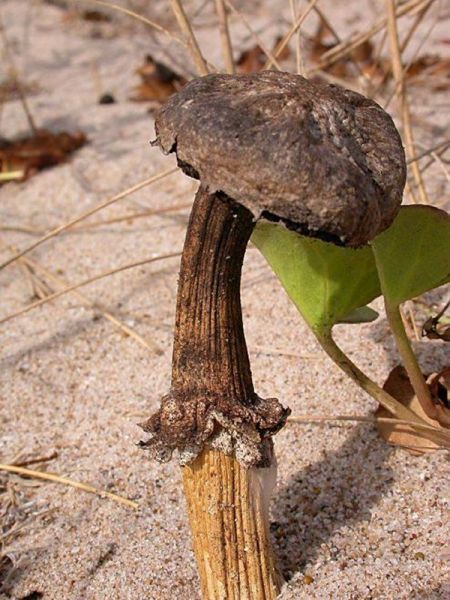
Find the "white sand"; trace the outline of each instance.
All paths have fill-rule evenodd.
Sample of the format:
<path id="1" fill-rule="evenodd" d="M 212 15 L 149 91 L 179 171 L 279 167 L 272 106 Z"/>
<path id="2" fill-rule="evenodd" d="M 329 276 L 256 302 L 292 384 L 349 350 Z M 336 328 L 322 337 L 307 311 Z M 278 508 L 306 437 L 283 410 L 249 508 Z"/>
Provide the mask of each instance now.
<path id="1" fill-rule="evenodd" d="M 1 598 L 21 599 L 35 591 L 50 600 L 186 600 L 200 597 L 178 466 L 151 463 L 136 445 L 142 434 L 135 424 L 157 407 L 160 396 L 168 390 L 178 262 L 177 258 L 115 275 L 82 291 L 162 349 L 161 356 L 142 347 L 71 295 L 12 321 L 0 329 L 0 461 L 11 462 L 17 455 L 42 456 L 56 449 L 58 456 L 46 469 L 137 500 L 141 508 L 137 511 L 59 484 L 41 483 L 31 486 L 14 475 L 0 475 L 17 494 L 16 522 L 29 518 L 21 533 L 5 540 L 4 551 L 19 563 Z M 449 532 L 445 488 L 449 457 L 443 452 L 417 458 L 380 440 L 371 424 L 289 425 L 275 438 L 280 478 L 272 506 L 274 542 L 285 573 L 290 579 L 281 596 L 282 600 L 321 599 L 428 600 L 449 598 Z M 83 129 L 91 141 L 70 163 L 42 173 L 27 182 L 5 186 L 0 191 L 0 220 L 4 225 L 28 225 L 40 230 L 50 229 L 141 179 L 168 167 L 172 162 L 148 145 L 154 130 L 145 106 L 125 100 L 137 80 L 132 72 L 155 47 L 148 33 L 124 24 L 91 25 L 62 21 L 63 11 L 45 4 L 8 0 L 2 2 L 2 17 L 25 80 L 38 82 L 41 92 L 29 100 L 39 125 Z M 263 397 L 276 395 L 298 415 L 371 414 L 375 406 L 325 358 L 260 256 L 249 250 L 243 276 L 243 300 L 246 330 L 256 389 Z M 73 283 L 115 266 L 181 249 L 188 210 L 176 213 L 61 235 L 31 253 L 34 259 Z M 339 327 L 338 339 L 357 363 L 381 383 L 398 360 L 384 317 L 368 327 Z M 106 219 L 148 207 L 157 208 L 191 201 L 196 184 L 179 173 L 124 200 L 91 220 Z M 440 141 L 446 122 L 441 110 L 444 95 L 421 91 L 413 102 L 419 140 L 427 148 Z M 30 285 L 17 265 L 0 272 L 2 316 L 30 303 Z M 374 15 L 357 3 L 338 3 L 334 21 L 341 32 L 362 28 Z M 426 371 L 446 364 L 443 343 L 426 341 L 416 344 Z M 3 136 L 16 134 L 26 127 L 18 102 L 4 104 L 1 124 Z M 199 18 L 201 43 L 210 60 L 219 62 L 220 55 L 211 17 Z M 438 166 L 427 173 L 433 200 L 443 199 L 444 177 Z M 99 107 L 93 64 L 100 74 L 102 90 L 113 92 L 119 103 Z M 23 247 L 37 238 L 24 233 L 2 232 L 2 242 Z M 426 49 L 443 53 L 445 25 L 439 22 Z M 287 27 L 275 19 L 265 34 L 269 38 Z M 267 9 L 258 4 L 255 25 L 267 21 Z M 299 354 L 297 358 L 278 354 L 277 350 Z M 161 3 L 155 3 L 155 12 L 164 17 Z M 91 37 L 93 29 L 107 37 Z M 247 36 L 239 29 L 238 40 Z"/>

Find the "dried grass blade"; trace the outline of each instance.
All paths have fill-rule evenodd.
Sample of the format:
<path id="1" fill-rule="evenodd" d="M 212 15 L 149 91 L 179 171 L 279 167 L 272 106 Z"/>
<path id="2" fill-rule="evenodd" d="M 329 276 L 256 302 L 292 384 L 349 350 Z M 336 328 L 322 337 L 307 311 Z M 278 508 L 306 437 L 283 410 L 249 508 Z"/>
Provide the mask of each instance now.
<path id="1" fill-rule="evenodd" d="M 83 213 L 74 219 L 59 226 L 49 232 L 35 242 L 16 254 L 0 265 L 0 270 L 7 266 L 50 239 L 67 229 L 92 215 L 129 195 L 178 171 L 178 168 L 171 168 L 142 181 L 119 193 L 106 201 Z"/>
<path id="2" fill-rule="evenodd" d="M 401 57 L 401 52 L 398 34 L 395 0 L 385 0 L 386 2 L 388 34 L 390 42 L 392 66 L 392 70 L 398 89 L 398 96 L 400 100 L 405 142 L 408 154 L 410 159 L 415 159 L 416 155 L 412 127 L 410 110 L 407 96 L 405 79 Z M 418 163 L 414 160 L 411 167 L 419 192 L 421 202 L 428 204 L 429 200 Z"/>
<path id="3" fill-rule="evenodd" d="M 281 68 L 275 57 L 270 50 L 266 47 L 264 43 L 255 31 L 245 16 L 234 6 L 230 0 L 223 0 L 230 9 L 242 22 L 251 35 L 255 42 L 261 49 L 267 57 L 278 70 L 281 70 Z"/>
<path id="4" fill-rule="evenodd" d="M 235 65 L 233 55 L 233 50 L 229 28 L 227 9 L 224 0 L 215 0 L 216 10 L 218 17 L 223 53 L 225 65 L 227 73 L 231 74 L 235 74 Z"/>
<path id="5" fill-rule="evenodd" d="M 318 0 L 310 0 L 309 4 L 295 22 L 291 29 L 286 35 L 280 42 L 274 54 L 275 60 L 281 53 L 287 45 L 294 34 L 298 31 L 302 24 L 309 14 L 313 9 Z M 272 59 L 269 59 L 263 69 L 269 69 L 274 63 Z"/>
<path id="6" fill-rule="evenodd" d="M 180 28 L 186 37 L 188 42 L 188 46 L 197 69 L 199 75 L 202 76 L 207 75 L 209 71 L 207 64 L 202 54 L 196 38 L 194 34 L 190 23 L 184 10 L 181 0 L 171 0 L 171 6 Z"/>
<path id="7" fill-rule="evenodd" d="M 116 494 L 106 491 L 100 490 L 90 485 L 79 482 L 56 474 L 32 470 L 22 467 L 0 463 L 0 470 L 14 473 L 25 476 L 59 483 L 70 486 L 101 497 L 106 497 L 119 503 L 135 509 L 139 508 L 139 504 L 136 502 Z"/>
<path id="8" fill-rule="evenodd" d="M 148 342 L 134 330 L 129 327 L 109 312 L 101 308 L 97 303 L 93 302 L 83 294 L 77 290 L 73 290 L 73 293 L 86 305 L 98 311 L 104 318 L 108 320 L 127 335 L 138 342 L 142 346 L 151 351 L 154 351 L 158 354 L 162 354 L 162 349 L 153 341 Z M 47 277 L 59 285 L 62 285 L 66 288 L 70 286 L 66 281 L 58 277 L 35 261 L 32 260 L 27 257 L 25 257 L 20 260 L 22 261 L 33 269 L 41 272 Z"/>
<path id="9" fill-rule="evenodd" d="M 406 425 L 413 428 L 420 429 L 433 432 L 446 433 L 430 425 L 419 423 L 412 421 L 386 417 L 374 417 L 345 415 L 331 416 L 299 416 L 293 415 L 288 417 L 287 422 L 302 424 L 306 424 L 323 423 L 336 421 L 355 422 L 380 423 L 391 423 L 401 425 Z"/>
<path id="10" fill-rule="evenodd" d="M 75 284 L 53 293 L 46 297 L 30 304 L 18 311 L 0 319 L 0 324 L 3 324 L 29 311 L 79 288 L 109 276 L 132 268 L 163 260 L 181 256 L 180 252 L 163 255 L 131 263 L 118 268 L 106 271 L 79 283 Z"/>

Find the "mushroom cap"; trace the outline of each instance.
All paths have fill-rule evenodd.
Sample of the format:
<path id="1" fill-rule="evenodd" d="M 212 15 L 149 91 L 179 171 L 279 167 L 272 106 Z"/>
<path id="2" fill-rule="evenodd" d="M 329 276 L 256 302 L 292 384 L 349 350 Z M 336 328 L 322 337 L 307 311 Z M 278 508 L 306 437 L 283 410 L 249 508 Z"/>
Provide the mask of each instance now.
<path id="1" fill-rule="evenodd" d="M 401 139 L 391 118 L 377 103 L 355 92 L 333 85 L 317 84 L 295 74 L 272 71 L 264 71 L 255 74 L 235 75 L 212 74 L 192 81 L 168 100 L 157 115 L 155 126 L 158 144 L 165 153 L 176 152 L 179 166 L 189 175 L 198 178 L 211 192 L 222 192 L 251 210 L 256 219 L 263 217 L 282 221 L 303 233 L 353 247 L 364 245 L 391 224 L 399 209 L 406 177 L 405 157 Z"/>

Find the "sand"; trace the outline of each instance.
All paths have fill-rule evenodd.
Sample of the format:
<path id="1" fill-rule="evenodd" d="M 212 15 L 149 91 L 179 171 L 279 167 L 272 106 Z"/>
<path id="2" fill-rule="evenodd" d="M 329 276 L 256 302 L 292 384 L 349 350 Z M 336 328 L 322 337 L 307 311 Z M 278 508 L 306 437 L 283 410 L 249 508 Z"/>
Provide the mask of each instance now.
<path id="1" fill-rule="evenodd" d="M 159 348 L 159 352 L 141 346 L 72 294 L 22 316 L 0 327 L 0 462 L 57 454 L 53 460 L 34 466 L 131 498 L 140 505 L 136 510 L 70 487 L 0 473 L 3 532 L 19 525 L 22 529 L 1 539 L 9 574 L 0 599 L 93 600 L 184 600 L 199 598 L 199 585 L 191 546 L 179 468 L 175 462 L 163 465 L 151 462 L 137 445 L 142 436 L 136 424 L 155 409 L 169 385 L 178 259 L 174 258 L 117 274 L 83 289 L 83 293 Z M 279 467 L 278 484 L 271 506 L 273 540 L 287 581 L 281 600 L 321 599 L 436 600 L 450 597 L 448 507 L 445 494 L 450 462 L 443 451 L 417 458 L 380 440 L 372 424 L 287 425 L 275 439 Z M 99 25 L 66 18 L 68 13 L 47 3 L 6 0 L 1 5 L 3 21 L 23 79 L 40 87 L 29 103 L 40 126 L 83 130 L 91 141 L 69 163 L 46 171 L 21 184 L 10 184 L 0 189 L 1 225 L 23 225 L 45 232 L 133 184 L 174 164 L 148 145 L 154 127 L 146 106 L 126 100 L 137 79 L 133 71 L 150 51 L 162 58 L 166 49 L 182 60 L 165 37 L 157 47 L 154 36 L 122 19 Z M 277 396 L 298 415 L 371 415 L 377 405 L 357 389 L 323 354 L 259 254 L 251 249 L 246 256 L 242 289 L 245 325 L 256 389 L 261 396 Z M 30 256 L 71 284 L 121 264 L 181 250 L 188 208 L 158 216 L 65 233 L 34 250 Z M 383 316 L 370 326 L 339 326 L 336 338 L 356 362 L 381 384 L 399 359 Z M 140 211 L 191 202 L 196 184 L 179 173 L 140 191 L 91 218 L 91 222 Z M 442 113 L 443 96 L 418 89 L 412 103 L 419 142 L 425 149 L 440 141 L 449 117 Z M 30 283 L 16 264 L 0 272 L 1 315 L 6 315 L 31 302 Z M 332 11 L 340 32 L 364 28 L 374 13 L 355 2 L 338 4 Z M 262 32 L 268 42 L 287 27 L 288 5 L 272 19 L 266 4 L 255 4 L 254 27 L 271 22 Z M 210 60 L 220 63 L 220 50 L 209 10 L 197 17 L 200 42 Z M 425 371 L 444 366 L 447 350 L 440 341 L 422 341 L 415 344 Z M 18 101 L 3 104 L 1 135 L 15 135 L 27 127 Z M 431 197 L 436 204 L 444 199 L 445 177 L 438 164 L 426 172 Z M 444 53 L 445 22 L 438 21 L 424 50 Z M 1 231 L 1 243 L 24 247 L 38 236 L 15 231 Z M 149 12 L 170 24 L 167 6 L 157 1 Z M 98 106 L 98 95 L 106 90 L 115 94 L 117 104 Z M 238 43 L 247 41 L 245 30 L 237 28 Z M 426 23 L 435 22 L 435 11 Z M 9 254 L 2 246 L 1 259 Z"/>

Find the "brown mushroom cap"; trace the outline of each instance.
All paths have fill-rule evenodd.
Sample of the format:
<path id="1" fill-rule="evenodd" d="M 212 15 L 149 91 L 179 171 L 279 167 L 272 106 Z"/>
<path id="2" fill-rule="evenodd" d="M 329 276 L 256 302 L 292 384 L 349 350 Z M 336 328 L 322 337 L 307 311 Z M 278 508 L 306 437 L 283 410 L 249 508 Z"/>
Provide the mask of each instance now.
<path id="1" fill-rule="evenodd" d="M 399 209 L 406 176 L 405 156 L 400 137 L 391 118 L 379 105 L 359 94 L 336 86 L 313 83 L 298 75 L 273 71 L 247 75 L 209 75 L 192 81 L 169 99 L 156 118 L 157 141 L 165 153 L 176 152 L 179 165 L 189 175 L 199 178 L 211 192 L 220 191 L 250 209 L 256 218 L 265 217 L 283 220 L 303 233 L 355 247 L 364 245 L 391 224 Z"/>

